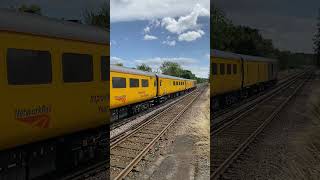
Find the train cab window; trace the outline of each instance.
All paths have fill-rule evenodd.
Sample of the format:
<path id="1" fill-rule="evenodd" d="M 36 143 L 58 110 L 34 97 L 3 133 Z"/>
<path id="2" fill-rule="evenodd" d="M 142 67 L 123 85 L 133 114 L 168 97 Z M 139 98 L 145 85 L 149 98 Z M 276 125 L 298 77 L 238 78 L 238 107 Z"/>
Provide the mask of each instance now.
<path id="1" fill-rule="evenodd" d="M 216 63 L 212 63 L 212 71 L 213 75 L 217 75 L 217 71 L 218 73 L 217 68 L 217 64 Z"/>
<path id="2" fill-rule="evenodd" d="M 32 50 L 14 49 L 11 48 L 7 50 L 7 70 L 8 84 L 15 85 L 20 85 L 43 84 L 48 84 L 52 82 L 52 69 L 51 56 L 48 51 L 38 51 Z"/>
<path id="3" fill-rule="evenodd" d="M 233 74 L 237 74 L 237 65 L 235 64 L 233 64 Z"/>
<path id="4" fill-rule="evenodd" d="M 145 79 L 142 79 L 142 87 L 149 87 L 149 81 Z"/>
<path id="5" fill-rule="evenodd" d="M 173 86 L 177 85 L 176 84 L 174 80 L 173 82 Z"/>
<path id="6" fill-rule="evenodd" d="M 126 78 L 117 77 L 113 77 L 112 80 L 112 87 L 115 88 L 126 88 Z"/>
<path id="7" fill-rule="evenodd" d="M 101 59 L 101 80 L 106 81 L 110 80 L 109 79 L 109 75 L 110 75 L 108 68 L 109 70 L 109 65 L 107 63 L 107 56 L 102 56 Z M 108 58 L 109 60 L 109 57 Z"/>
<path id="8" fill-rule="evenodd" d="M 225 74 L 225 64 L 220 64 L 220 74 L 223 75 Z"/>
<path id="9" fill-rule="evenodd" d="M 154 80 L 154 87 L 157 87 L 157 82 L 158 81 Z"/>
<path id="10" fill-rule="evenodd" d="M 227 64 L 227 74 L 231 74 L 231 64 Z"/>
<path id="11" fill-rule="evenodd" d="M 63 53 L 62 58 L 62 64 L 63 78 L 64 82 L 70 83 L 77 82 L 89 82 L 93 80 L 93 65 L 92 56 L 87 54 L 64 53 Z"/>
<path id="12" fill-rule="evenodd" d="M 130 78 L 130 88 L 139 87 L 139 79 Z"/>

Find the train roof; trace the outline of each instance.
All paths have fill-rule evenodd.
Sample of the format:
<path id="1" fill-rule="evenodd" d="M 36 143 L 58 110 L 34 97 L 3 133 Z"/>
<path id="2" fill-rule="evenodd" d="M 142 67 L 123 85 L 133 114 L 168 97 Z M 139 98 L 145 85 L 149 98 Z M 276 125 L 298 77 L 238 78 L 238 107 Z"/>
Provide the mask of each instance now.
<path id="1" fill-rule="evenodd" d="M 179 80 L 189 80 L 191 79 L 186 79 L 178 77 L 168 75 L 160 74 L 155 74 L 159 77 L 162 78 L 172 79 Z"/>
<path id="2" fill-rule="evenodd" d="M 135 69 L 133 69 L 125 67 L 114 65 L 110 65 L 110 71 L 117 72 L 125 73 L 130 74 L 142 75 L 155 77 L 157 75 L 154 73 L 148 72 Z"/>
<path id="3" fill-rule="evenodd" d="M 155 77 L 156 76 L 160 77 L 161 78 L 173 79 L 178 80 L 192 80 L 190 79 L 186 79 L 173 76 L 167 75 L 156 73 L 148 72 L 135 69 L 133 69 L 125 67 L 114 65 L 110 65 L 110 71 L 117 72 L 125 73 L 130 74 L 142 75 Z"/>
<path id="4" fill-rule="evenodd" d="M 98 27 L 68 21 L 60 20 L 39 15 L 30 13 L 20 12 L 4 9 L 0 9 L 0 31 L 10 31 L 50 37 L 82 41 L 101 44 L 109 44 L 109 31 Z"/>
<path id="5" fill-rule="evenodd" d="M 232 59 L 241 60 L 241 56 L 238 54 L 230 52 L 223 51 L 217 50 L 213 49 L 215 50 L 211 50 L 211 54 L 213 57 L 224 58 Z"/>
<path id="6" fill-rule="evenodd" d="M 245 55 L 241 55 L 242 58 L 247 61 L 254 61 L 269 62 L 277 62 L 277 60 L 268 58 L 255 56 Z"/>
<path id="7" fill-rule="evenodd" d="M 241 58 L 246 61 L 253 61 L 270 62 L 278 62 L 276 61 L 278 60 L 269 58 L 254 56 L 246 55 L 223 51 L 217 50 L 213 49 L 215 50 L 211 50 L 211 53 L 213 57 L 225 58 L 232 59 L 240 60 Z"/>

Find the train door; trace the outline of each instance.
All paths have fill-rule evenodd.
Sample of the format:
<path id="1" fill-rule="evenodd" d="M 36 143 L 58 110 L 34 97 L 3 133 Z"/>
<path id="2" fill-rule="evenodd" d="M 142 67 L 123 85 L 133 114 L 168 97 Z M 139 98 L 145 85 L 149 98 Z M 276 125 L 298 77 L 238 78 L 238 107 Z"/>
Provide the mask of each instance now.
<path id="1" fill-rule="evenodd" d="M 157 89 L 158 91 L 157 84 L 157 77 L 155 76 L 150 79 L 154 82 L 150 83 L 153 84 L 153 92 L 152 93 L 154 97 L 157 96 Z"/>
<path id="2" fill-rule="evenodd" d="M 273 69 L 272 71 L 273 67 L 272 63 L 268 63 L 268 80 L 271 80 L 273 76 Z"/>
<path id="3" fill-rule="evenodd" d="M 241 82 L 241 90 L 243 88 L 244 84 L 245 69 L 244 68 L 244 62 L 243 58 L 240 59 L 241 73 L 240 71 L 241 75 L 241 80 L 240 78 Z"/>

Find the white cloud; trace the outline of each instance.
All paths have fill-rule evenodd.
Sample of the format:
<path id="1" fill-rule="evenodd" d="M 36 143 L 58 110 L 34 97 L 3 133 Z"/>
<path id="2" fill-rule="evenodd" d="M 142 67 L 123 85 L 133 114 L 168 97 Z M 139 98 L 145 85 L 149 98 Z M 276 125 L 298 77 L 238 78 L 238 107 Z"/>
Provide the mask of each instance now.
<path id="1" fill-rule="evenodd" d="M 204 36 L 204 31 L 200 30 L 196 31 L 189 31 L 185 33 L 179 35 L 178 40 L 181 41 L 186 41 L 188 42 L 193 41 L 197 39 L 202 37 L 203 34 Z"/>
<path id="2" fill-rule="evenodd" d="M 183 15 L 189 13 L 196 3 L 207 9 L 207 12 L 209 12 L 210 4 L 210 0 L 151 0 L 147 0 L 149 1 L 143 0 L 110 0 L 110 6 L 111 22 L 127 21 L 142 20 L 150 20 L 159 18 L 170 17 L 175 17 Z M 202 16 L 205 12 L 206 11 L 201 11 Z"/>
<path id="3" fill-rule="evenodd" d="M 150 27 L 148 26 L 144 28 L 144 33 L 149 33 L 150 31 Z"/>
<path id="4" fill-rule="evenodd" d="M 122 63 L 122 64 L 126 61 L 124 60 L 123 59 L 119 57 L 111 56 L 110 59 L 110 64 L 113 64 Z"/>
<path id="5" fill-rule="evenodd" d="M 112 45 L 113 46 L 117 45 L 117 42 L 115 40 L 111 40 L 110 43 L 110 47 Z"/>
<path id="6" fill-rule="evenodd" d="M 199 27 L 199 25 L 197 23 L 198 17 L 201 16 L 208 16 L 211 14 L 210 13 L 207 9 L 203 8 L 200 4 L 196 4 L 196 5 L 191 13 L 185 16 L 182 16 L 177 19 L 179 20 L 177 20 L 174 18 L 170 17 L 166 17 L 162 19 L 161 25 L 166 28 L 169 32 L 179 34 L 191 29 L 198 29 Z"/>
<path id="7" fill-rule="evenodd" d="M 196 65 L 198 66 L 190 66 L 185 68 L 189 70 L 198 77 L 204 78 L 208 78 L 209 76 L 209 68 L 208 64 L 207 66 L 200 66 Z"/>
<path id="8" fill-rule="evenodd" d="M 155 36 L 146 34 L 144 37 L 144 40 L 154 40 L 159 39 Z"/>
<path id="9" fill-rule="evenodd" d="M 166 40 L 161 43 L 164 44 L 165 44 L 169 46 L 175 46 L 176 45 L 176 41 L 175 40 L 169 41 L 171 40 Z"/>

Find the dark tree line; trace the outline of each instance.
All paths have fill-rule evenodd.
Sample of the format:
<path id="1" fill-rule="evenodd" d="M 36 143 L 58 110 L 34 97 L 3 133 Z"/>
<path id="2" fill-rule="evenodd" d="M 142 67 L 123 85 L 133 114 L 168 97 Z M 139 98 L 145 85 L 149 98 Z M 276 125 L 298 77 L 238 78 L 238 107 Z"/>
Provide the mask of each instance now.
<path id="1" fill-rule="evenodd" d="M 313 38 L 314 43 L 314 47 L 315 59 L 316 62 L 315 62 L 319 68 L 320 64 L 320 8 L 318 12 L 319 13 L 318 16 L 317 21 L 318 19 L 317 26 L 317 31 L 315 35 L 314 36 L 314 40 Z"/>
<path id="2" fill-rule="evenodd" d="M 98 26 L 106 29 L 110 29 L 110 17 L 109 4 L 106 2 L 101 5 L 99 10 L 96 12 L 90 11 L 92 10 L 87 10 L 87 9 L 82 12 L 84 12 L 83 15 L 84 23 L 90 25 Z M 18 11 L 36 14 L 41 15 L 43 15 L 41 9 L 38 5 L 35 4 L 27 5 L 24 4 L 17 8 L 13 7 L 10 7 L 13 9 L 17 9 Z M 82 22 L 79 19 L 80 23 Z"/>
<path id="3" fill-rule="evenodd" d="M 160 69 L 162 73 L 162 74 L 189 79 L 197 80 L 198 83 L 202 83 L 207 81 L 207 79 L 203 78 L 196 77 L 195 73 L 194 75 L 190 70 L 183 69 L 180 65 L 179 63 L 169 61 L 165 61 L 161 64 Z M 135 70 L 136 69 L 148 72 L 152 72 L 152 68 L 146 64 L 142 63 L 142 64 L 136 66 Z"/>
<path id="4" fill-rule="evenodd" d="M 274 47 L 271 39 L 267 39 L 262 36 L 259 30 L 246 26 L 238 26 L 233 24 L 231 20 L 228 19 L 223 11 L 213 6 L 211 17 L 211 47 L 215 49 L 249 55 L 258 56 L 264 57 L 275 58 L 279 60 L 280 69 L 284 69 L 298 67 L 304 65 L 309 65 L 314 63 L 314 56 L 311 54 L 299 53 L 295 53 L 288 51 L 282 51 Z M 320 31 L 319 33 L 319 39 L 320 37 Z M 320 47 L 319 52 L 320 54 Z M 319 43 L 320 46 L 320 40 Z"/>

